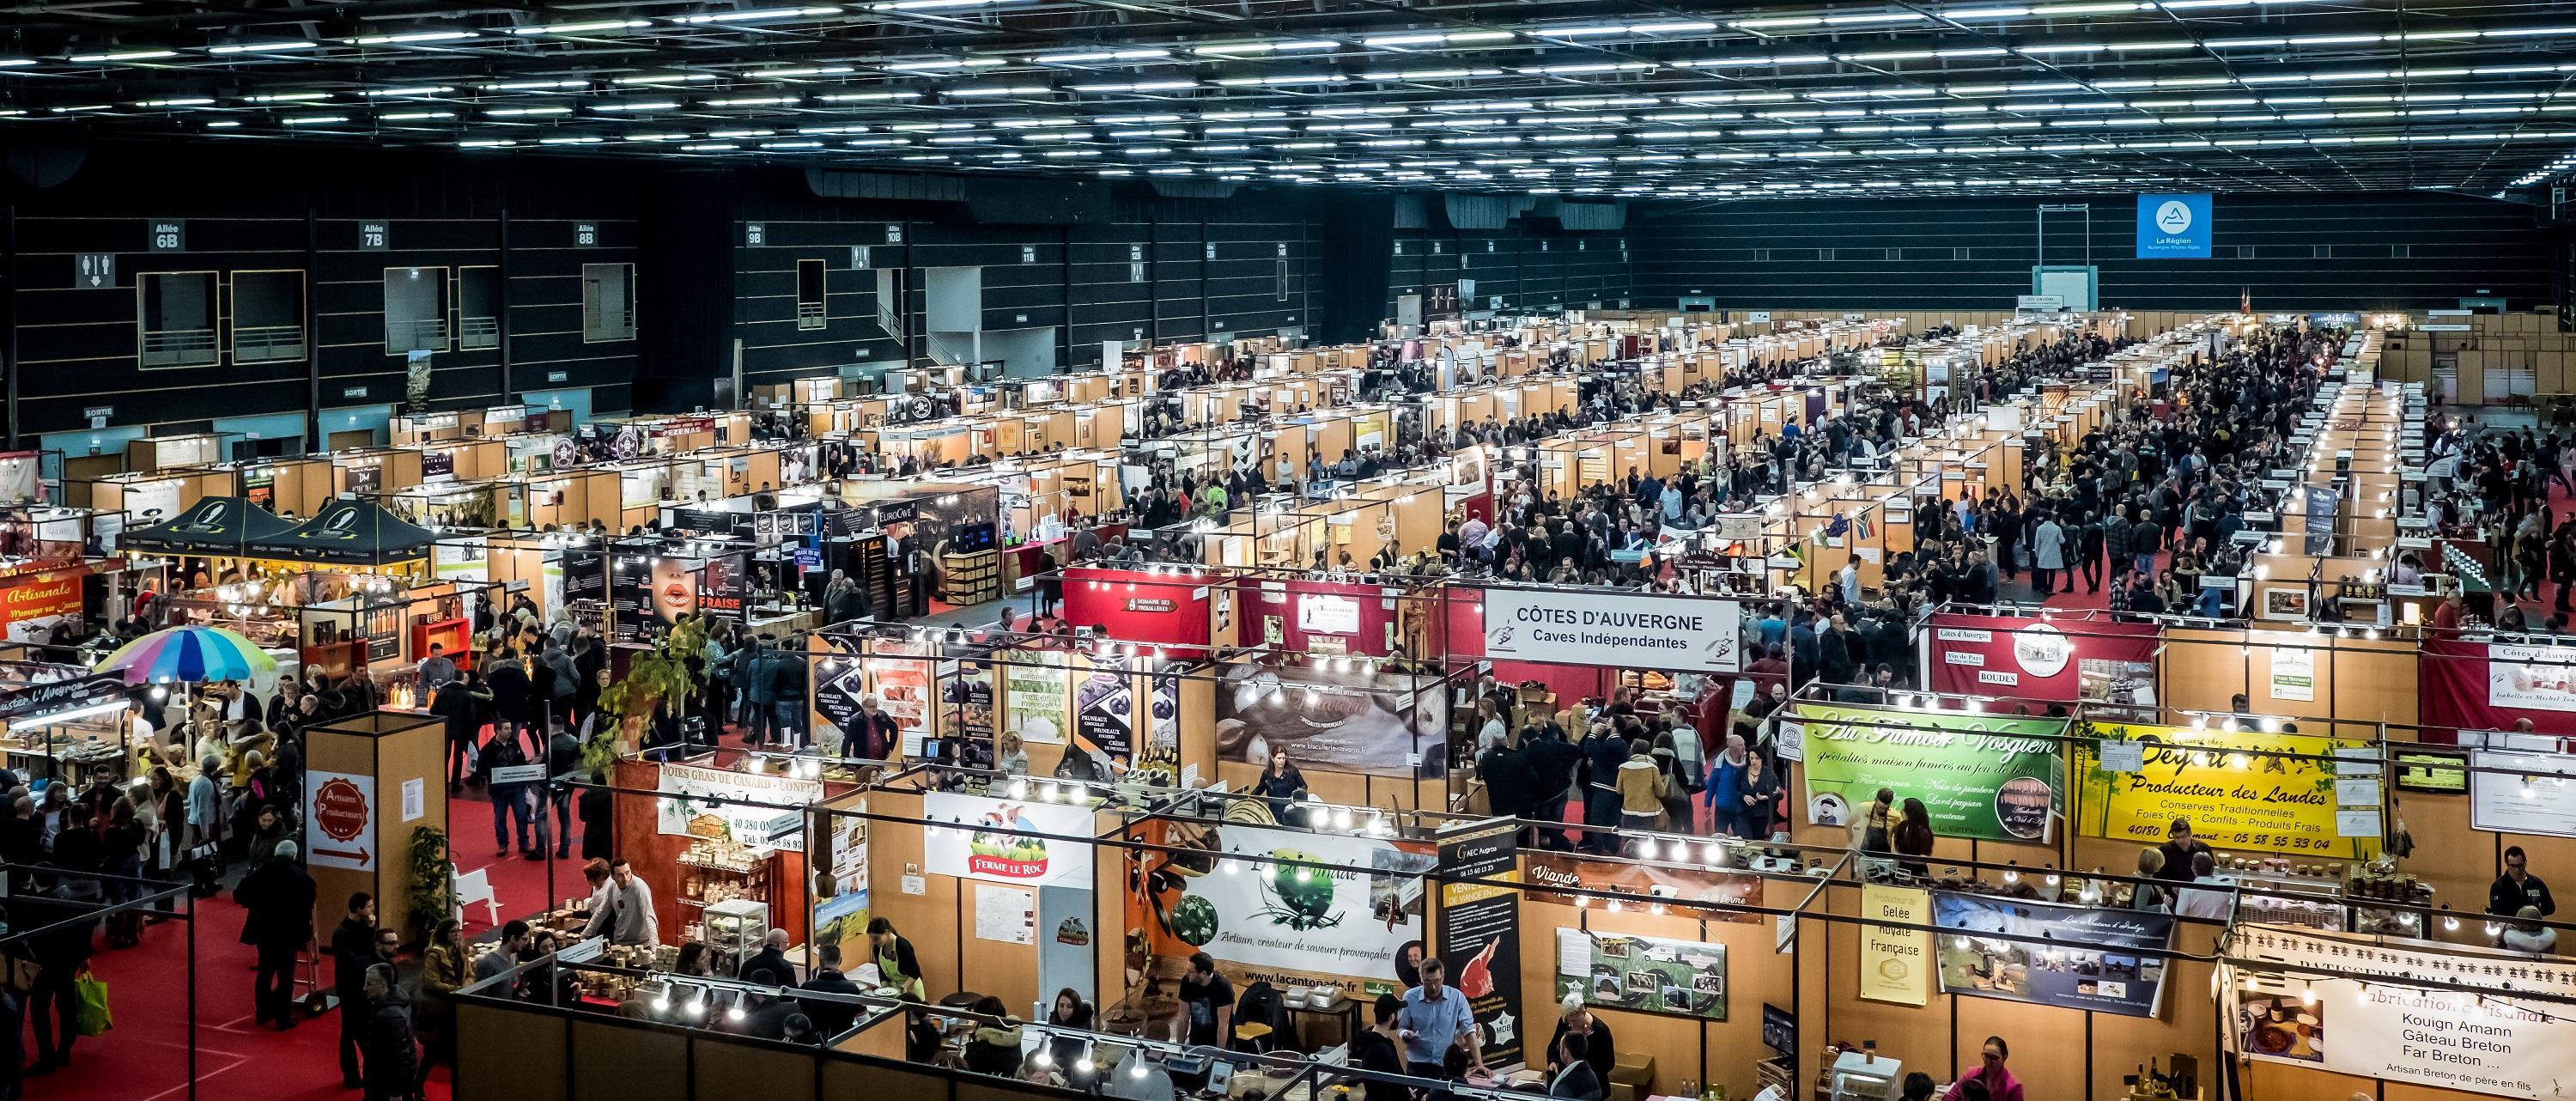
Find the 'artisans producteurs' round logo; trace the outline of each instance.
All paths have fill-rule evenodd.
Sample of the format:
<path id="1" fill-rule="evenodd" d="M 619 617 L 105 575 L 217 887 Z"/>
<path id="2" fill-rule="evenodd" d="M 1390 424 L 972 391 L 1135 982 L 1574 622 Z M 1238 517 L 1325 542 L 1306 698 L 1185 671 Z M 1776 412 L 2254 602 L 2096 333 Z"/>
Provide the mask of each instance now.
<path id="1" fill-rule="evenodd" d="M 313 824 L 329 837 L 342 842 L 356 839 L 364 832 L 368 818 L 367 797 L 349 780 L 334 778 L 323 783 L 313 794 Z"/>

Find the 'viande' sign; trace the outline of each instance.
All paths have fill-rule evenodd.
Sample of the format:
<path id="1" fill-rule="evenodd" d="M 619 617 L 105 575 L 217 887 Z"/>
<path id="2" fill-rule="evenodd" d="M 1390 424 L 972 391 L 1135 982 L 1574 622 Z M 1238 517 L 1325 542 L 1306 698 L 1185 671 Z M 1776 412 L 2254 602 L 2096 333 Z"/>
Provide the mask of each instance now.
<path id="1" fill-rule="evenodd" d="M 1677 671 L 1740 672 L 1742 613 L 1737 601 L 1694 597 L 1628 595 L 1492 587 L 1482 593 L 1487 658 Z"/>

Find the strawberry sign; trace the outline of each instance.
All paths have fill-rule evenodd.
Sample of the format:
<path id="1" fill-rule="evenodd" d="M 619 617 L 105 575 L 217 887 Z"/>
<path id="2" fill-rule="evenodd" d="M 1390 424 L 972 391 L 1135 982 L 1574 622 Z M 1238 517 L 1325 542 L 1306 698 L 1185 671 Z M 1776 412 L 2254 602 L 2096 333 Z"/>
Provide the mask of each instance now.
<path id="1" fill-rule="evenodd" d="M 372 872 L 377 855 L 371 848 L 375 822 L 375 777 L 365 775 L 315 771 L 309 773 L 304 820 L 310 825 L 306 854 L 311 865 Z"/>

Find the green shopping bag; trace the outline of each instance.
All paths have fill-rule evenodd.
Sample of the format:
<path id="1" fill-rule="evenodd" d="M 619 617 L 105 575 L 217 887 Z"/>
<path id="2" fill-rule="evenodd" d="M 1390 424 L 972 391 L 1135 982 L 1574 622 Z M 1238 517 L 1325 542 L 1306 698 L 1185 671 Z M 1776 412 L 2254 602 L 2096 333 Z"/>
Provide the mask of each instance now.
<path id="1" fill-rule="evenodd" d="M 107 1032 L 113 1027 L 108 985 L 85 969 L 75 981 L 77 1004 L 76 1028 L 80 1036 L 96 1037 Z"/>

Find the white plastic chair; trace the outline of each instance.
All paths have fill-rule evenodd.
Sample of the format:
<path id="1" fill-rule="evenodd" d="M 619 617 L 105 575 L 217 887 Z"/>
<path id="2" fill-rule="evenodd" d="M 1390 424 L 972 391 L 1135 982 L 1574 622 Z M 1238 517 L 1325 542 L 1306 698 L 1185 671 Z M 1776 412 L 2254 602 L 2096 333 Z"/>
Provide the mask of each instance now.
<path id="1" fill-rule="evenodd" d="M 452 878 L 457 917 L 461 922 L 465 906 L 478 902 L 486 906 L 489 924 L 497 927 L 500 923 L 497 902 L 484 869 L 457 873 Z"/>

